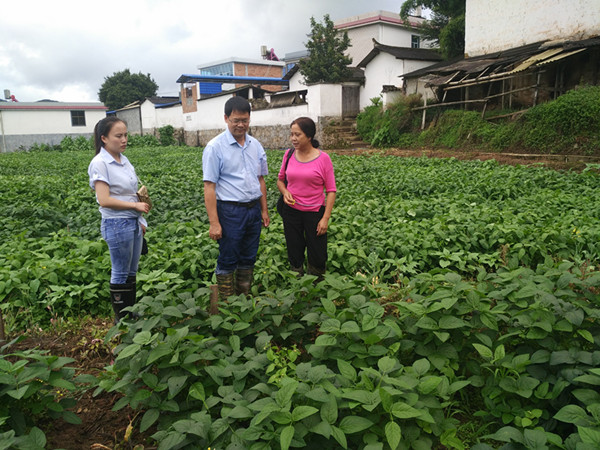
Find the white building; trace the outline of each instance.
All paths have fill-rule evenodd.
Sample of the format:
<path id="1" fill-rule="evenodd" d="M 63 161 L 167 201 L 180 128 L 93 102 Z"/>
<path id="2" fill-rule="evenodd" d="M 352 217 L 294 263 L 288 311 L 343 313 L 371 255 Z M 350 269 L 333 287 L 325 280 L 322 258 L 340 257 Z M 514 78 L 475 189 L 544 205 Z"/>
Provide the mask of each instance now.
<path id="1" fill-rule="evenodd" d="M 403 74 L 415 71 L 431 65 L 442 60 L 441 56 L 432 49 L 398 47 L 381 44 L 373 39 L 372 49 L 357 66 L 364 69 L 365 82 L 360 91 L 360 110 L 372 104 L 371 99 L 382 95 L 383 90 L 400 92 L 403 85 Z"/>
<path id="2" fill-rule="evenodd" d="M 382 44 L 399 47 L 418 48 L 429 48 L 429 43 L 422 40 L 418 26 L 426 20 L 422 17 L 410 16 L 407 21 L 402 20 L 398 13 L 380 10 L 346 18 L 334 22 L 335 28 L 340 31 L 346 31 L 352 45 L 346 52 L 352 59 L 352 65 L 355 66 L 365 58 L 371 51 L 373 47 L 372 43 L 373 39 Z"/>
<path id="3" fill-rule="evenodd" d="M 167 125 L 171 125 L 175 128 L 183 128 L 183 114 L 181 104 L 179 97 L 161 97 L 155 96 L 148 97 L 142 102 L 136 101 L 116 111 L 115 115 L 124 120 L 127 124 L 129 133 L 145 135 L 146 134 L 155 134 L 156 130 Z"/>
<path id="4" fill-rule="evenodd" d="M 28 148 L 36 144 L 58 145 L 67 135 L 74 138 L 81 136 L 88 138 L 93 135 L 93 130 L 97 122 L 106 116 L 107 108 L 101 103 L 71 103 L 50 101 L 30 102 L 6 102 L 0 101 L 0 152 L 14 151 L 20 148 Z"/>

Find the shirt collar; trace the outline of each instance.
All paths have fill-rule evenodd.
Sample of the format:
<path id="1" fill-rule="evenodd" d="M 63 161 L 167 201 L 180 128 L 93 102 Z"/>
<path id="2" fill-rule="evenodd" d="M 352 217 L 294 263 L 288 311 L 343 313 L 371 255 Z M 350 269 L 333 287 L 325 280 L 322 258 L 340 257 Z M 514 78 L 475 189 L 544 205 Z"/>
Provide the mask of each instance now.
<path id="1" fill-rule="evenodd" d="M 101 158 L 108 164 L 113 163 L 113 162 L 117 164 L 122 164 L 124 163 L 126 159 L 122 153 L 121 156 L 121 163 L 120 163 L 103 147 L 101 147 L 100 153 L 99 153 Z"/>
<path id="2" fill-rule="evenodd" d="M 226 138 L 229 145 L 235 145 L 233 144 L 240 146 L 239 144 L 228 128 L 226 128 L 225 133 Z M 245 135 L 245 142 L 243 148 L 245 148 L 249 145 L 251 138 L 251 137 L 247 132 Z"/>

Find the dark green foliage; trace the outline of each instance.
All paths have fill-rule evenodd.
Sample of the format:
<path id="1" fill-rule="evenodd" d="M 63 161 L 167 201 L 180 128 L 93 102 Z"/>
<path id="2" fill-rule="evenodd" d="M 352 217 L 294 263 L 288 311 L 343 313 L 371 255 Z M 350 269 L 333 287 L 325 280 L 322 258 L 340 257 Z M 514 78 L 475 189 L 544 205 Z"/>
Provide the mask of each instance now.
<path id="1" fill-rule="evenodd" d="M 158 129 L 159 137 L 160 144 L 163 146 L 167 146 L 176 145 L 177 142 L 174 136 L 174 127 L 170 125 L 165 126 Z"/>
<path id="2" fill-rule="evenodd" d="M 599 147 L 600 113 L 600 86 L 596 86 L 572 90 L 550 102 L 541 104 L 527 111 L 519 121 L 514 124 L 513 131 L 516 141 L 520 141 L 525 147 L 543 149 L 548 153 L 597 151 Z"/>
<path id="3" fill-rule="evenodd" d="M 422 145 L 430 145 L 448 148 L 465 148 L 465 145 L 474 146 L 485 145 L 493 136 L 497 126 L 490 123 L 481 118 L 481 114 L 476 112 L 468 111 L 449 110 L 442 114 L 435 126 L 431 127 L 420 134 L 417 142 Z"/>
<path id="4" fill-rule="evenodd" d="M 130 134 L 128 137 L 128 146 L 133 148 L 150 147 L 154 147 L 162 145 L 157 138 L 157 137 L 152 134 L 139 135 L 137 134 Z"/>
<path id="5" fill-rule="evenodd" d="M 416 116 L 410 109 L 421 104 L 418 96 L 408 96 L 402 97 L 396 102 L 383 110 L 380 98 L 375 98 L 371 99 L 373 104 L 367 107 L 357 116 L 357 130 L 362 138 L 366 140 L 376 147 L 391 147 L 403 145 L 409 145 L 412 141 L 408 134 L 414 127 L 414 123 Z"/>
<path id="6" fill-rule="evenodd" d="M 309 35 L 309 41 L 305 44 L 306 48 L 309 52 L 309 56 L 298 63 L 300 72 L 304 77 L 307 83 L 336 83 L 346 80 L 350 74 L 350 70 L 347 66 L 352 63 L 352 59 L 344 54 L 350 45 L 350 41 L 345 30 L 341 35 L 335 30 L 334 25 L 327 13 L 323 19 L 323 23 L 316 22 L 312 16 L 310 20 L 311 26 L 311 32 Z"/>
<path id="7" fill-rule="evenodd" d="M 98 94 L 99 100 L 105 104 L 111 110 L 116 110 L 136 101 L 142 101 L 147 97 L 155 96 L 158 89 L 158 86 L 149 74 L 145 75 L 141 73 L 136 74 L 132 74 L 128 68 L 122 71 L 113 73 L 113 75 L 105 77 L 105 80 L 99 90 Z"/>
<path id="8" fill-rule="evenodd" d="M 419 28 L 425 39 L 433 41 L 440 49 L 441 54 L 447 59 L 455 57 L 462 57 L 464 53 L 466 0 L 430 0 L 426 1 L 418 0 L 405 0 L 402 4 L 400 12 L 400 16 L 407 21 L 409 13 L 419 6 L 431 9 L 432 13 L 431 19 Z"/>
<path id="9" fill-rule="evenodd" d="M 83 136 L 79 136 L 74 139 L 70 136 L 65 136 L 62 140 L 59 147 L 60 151 L 77 151 L 81 150 L 86 151 L 93 151 L 94 149 L 93 138 L 86 138 Z"/>

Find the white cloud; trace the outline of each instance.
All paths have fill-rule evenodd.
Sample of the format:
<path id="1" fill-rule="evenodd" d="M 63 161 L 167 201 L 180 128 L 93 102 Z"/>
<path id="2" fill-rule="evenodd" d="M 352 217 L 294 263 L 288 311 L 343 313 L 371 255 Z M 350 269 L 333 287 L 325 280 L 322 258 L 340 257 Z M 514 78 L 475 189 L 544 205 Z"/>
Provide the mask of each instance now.
<path id="1" fill-rule="evenodd" d="M 402 2 L 389 0 L 305 0 L 300 2 L 285 0 L 231 0 L 226 3 L 203 0 L 188 2 L 173 0 L 106 0 L 99 2 L 30 0 L 26 2 L 4 2 L 0 24 L 0 92 L 7 88 L 21 101 L 35 101 L 46 98 L 64 101 L 97 101 L 97 93 L 106 76 L 128 68 L 135 73 L 150 74 L 159 86 L 159 95 L 177 95 L 179 87 L 175 80 L 183 73 L 197 73 L 196 65 L 234 56 L 259 60 L 261 44 L 273 49 L 278 56 L 303 49 L 310 29 L 310 16 L 320 21 L 325 13 L 335 20 L 379 9 L 397 12 Z"/>

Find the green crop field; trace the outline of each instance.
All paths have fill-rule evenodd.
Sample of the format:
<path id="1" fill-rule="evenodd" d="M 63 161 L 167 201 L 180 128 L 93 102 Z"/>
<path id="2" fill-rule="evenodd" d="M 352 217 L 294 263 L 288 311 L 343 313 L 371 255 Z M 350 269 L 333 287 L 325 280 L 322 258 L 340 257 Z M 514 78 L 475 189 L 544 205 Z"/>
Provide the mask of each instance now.
<path id="1" fill-rule="evenodd" d="M 267 178 L 272 224 L 263 230 L 251 297 L 231 298 L 214 317 L 207 313 L 218 245 L 209 238 L 203 196 L 201 149 L 184 147 L 142 147 L 126 151 L 156 205 L 148 217 L 149 252 L 140 262 L 137 310 L 143 320 L 111 329 L 106 340 L 119 336 L 115 361 L 100 376 L 82 378 L 88 389 L 121 393 L 116 409 L 128 406 L 140 411 L 139 430 L 153 430 L 159 448 L 286 449 L 291 447 L 360 449 L 503 448 L 600 449 L 600 176 L 594 166 L 579 173 L 552 171 L 539 166 L 502 166 L 493 161 L 332 155 L 339 191 L 330 224 L 328 273 L 320 283 L 308 275 L 298 279 L 288 270 L 281 220 L 275 212 L 277 174 L 283 152 L 268 151 L 270 174 Z M 108 298 L 109 254 L 99 232 L 100 216 L 85 172 L 93 152 L 68 151 L 0 154 L 0 308 L 8 334 L 48 325 L 53 317 L 111 316 Z M 26 385 L 42 374 L 19 378 L 19 367 L 0 356 L 0 449 L 39 438 L 39 429 L 12 424 L 11 415 L 28 398 Z M 65 389 L 73 387 L 62 359 L 54 370 Z"/>

